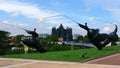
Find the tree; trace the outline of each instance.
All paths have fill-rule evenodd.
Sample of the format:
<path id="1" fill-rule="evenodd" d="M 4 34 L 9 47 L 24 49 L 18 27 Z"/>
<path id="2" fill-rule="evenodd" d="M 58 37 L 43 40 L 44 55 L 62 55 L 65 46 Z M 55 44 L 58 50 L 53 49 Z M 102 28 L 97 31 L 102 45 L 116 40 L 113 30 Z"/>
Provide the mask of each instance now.
<path id="1" fill-rule="evenodd" d="M 79 35 L 76 40 L 77 42 L 80 41 L 86 42 L 90 42 L 87 36 L 85 36 Z"/>
<path id="2" fill-rule="evenodd" d="M 119 42 L 120 40 L 120 36 L 118 40 Z"/>
<path id="3" fill-rule="evenodd" d="M 83 41 L 83 37 L 84 36 L 80 35 L 77 37 L 77 41 Z"/>
<path id="4" fill-rule="evenodd" d="M 53 42 L 58 41 L 58 37 L 56 35 L 52 35 L 48 37 L 48 41 L 55 41 Z"/>
<path id="5" fill-rule="evenodd" d="M 9 43 L 8 44 L 9 34 L 11 33 L 4 31 L 0 30 L 0 55 L 5 54 L 7 50 Z"/>
<path id="6" fill-rule="evenodd" d="M 90 42 L 87 36 L 84 36 L 83 41 L 86 42 Z"/>
<path id="7" fill-rule="evenodd" d="M 20 43 L 21 42 L 21 38 L 25 36 L 23 35 L 16 35 L 14 39 L 15 39 L 15 43 Z"/>

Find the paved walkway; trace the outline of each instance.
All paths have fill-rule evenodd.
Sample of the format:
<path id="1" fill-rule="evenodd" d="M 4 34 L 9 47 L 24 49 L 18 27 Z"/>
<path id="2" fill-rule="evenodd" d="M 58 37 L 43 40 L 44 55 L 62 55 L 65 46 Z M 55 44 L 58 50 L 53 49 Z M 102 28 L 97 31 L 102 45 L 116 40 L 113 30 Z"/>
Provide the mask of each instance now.
<path id="1" fill-rule="evenodd" d="M 40 60 L 36 60 L 22 59 L 16 59 L 4 58 L 0 58 L 0 68 L 120 68 L 120 59 L 117 58 L 120 58 L 120 54 L 115 54 L 117 55 L 113 55 L 106 57 L 91 61 L 85 63 L 73 62 L 64 62 L 58 61 L 60 62 L 56 61 L 52 61 Z M 111 66 L 111 61 L 112 62 L 115 62 L 113 63 L 112 64 Z M 108 63 L 105 62 L 110 62 L 110 64 Z M 118 64 L 116 64 L 117 61 Z M 104 63 L 102 62 L 105 61 Z"/>
<path id="2" fill-rule="evenodd" d="M 86 63 L 91 64 L 98 64 L 111 65 L 120 65 L 120 53 L 116 54 L 109 56 L 101 58 L 94 60 L 86 62 Z"/>

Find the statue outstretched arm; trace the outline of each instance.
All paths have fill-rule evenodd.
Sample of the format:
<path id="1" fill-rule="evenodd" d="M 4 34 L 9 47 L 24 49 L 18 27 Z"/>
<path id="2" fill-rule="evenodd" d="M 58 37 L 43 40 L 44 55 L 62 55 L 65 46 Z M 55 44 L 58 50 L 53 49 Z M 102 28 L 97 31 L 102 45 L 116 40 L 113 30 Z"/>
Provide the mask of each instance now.
<path id="1" fill-rule="evenodd" d="M 79 23 L 77 23 L 80 27 L 88 31 L 89 29 L 86 22 L 85 25 L 83 25 Z"/>

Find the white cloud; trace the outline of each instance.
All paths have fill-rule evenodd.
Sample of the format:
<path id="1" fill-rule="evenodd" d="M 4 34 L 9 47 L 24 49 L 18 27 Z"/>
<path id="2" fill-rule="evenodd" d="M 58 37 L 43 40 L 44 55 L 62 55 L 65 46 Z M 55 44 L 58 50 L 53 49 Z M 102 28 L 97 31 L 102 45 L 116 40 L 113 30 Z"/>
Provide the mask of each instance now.
<path id="1" fill-rule="evenodd" d="M 28 35 L 23 29 L 19 28 L 14 24 L 12 24 L 14 23 L 9 21 L 5 20 L 7 21 L 0 21 L 0 30 L 2 30 L 10 32 L 12 36 L 13 34 L 13 36 L 16 35 L 21 34 Z M 19 27 L 20 27 L 20 26 L 19 25 Z"/>
<path id="2" fill-rule="evenodd" d="M 107 33 L 111 31 L 110 27 L 104 27 L 103 30 L 103 32 Z"/>
<path id="3" fill-rule="evenodd" d="M 20 15 L 20 11 L 16 11 L 16 12 L 11 13 L 10 17 L 15 17 Z"/>
<path id="4" fill-rule="evenodd" d="M 8 13 L 16 13 L 12 15 L 14 16 L 17 15 L 20 13 L 24 16 L 28 17 L 29 18 L 37 18 L 37 19 L 41 16 L 49 16 L 58 14 L 58 13 L 51 10 L 49 10 L 43 9 L 39 7 L 36 5 L 29 3 L 20 2 L 16 1 L 10 1 L 6 0 L 8 1 L 4 0 L 6 1 L 2 0 L 0 3 L 0 10 L 4 11 Z"/>
<path id="5" fill-rule="evenodd" d="M 42 16 L 48 17 L 49 16 L 59 15 L 60 14 L 54 11 L 50 10 L 48 10 L 44 9 L 39 6 L 35 5 L 37 4 L 28 3 L 20 2 L 16 0 L 8 1 L 10 0 L 0 0 L 0 10 L 5 12 L 11 15 L 8 16 L 13 17 L 15 17 L 20 15 L 24 16 L 28 18 L 34 18 L 38 19 Z M 5 26 L 0 26 L 0 29 L 11 32 L 13 36 L 14 35 L 21 34 L 26 34 L 24 30 L 20 29 L 21 28 L 26 28 L 26 29 L 31 30 L 35 28 L 39 29 L 40 33 L 44 33 L 45 32 L 50 33 L 50 32 L 49 28 L 52 27 L 48 25 L 48 23 L 43 24 L 45 23 L 41 24 L 43 25 L 40 24 L 34 25 L 35 23 L 31 25 L 29 24 L 28 26 L 27 24 L 28 28 L 27 29 L 26 26 L 26 24 L 23 23 L 19 24 L 15 24 L 13 21 L 15 20 L 11 21 L 6 20 L 2 21 L 1 21 L 0 25 L 1 24 Z M 55 23 L 58 21 L 54 22 L 55 24 L 59 24 L 60 23 Z M 49 20 L 50 25 L 52 24 Z M 14 25 L 17 27 L 12 27 Z M 17 22 L 16 20 L 15 22 Z"/>
<path id="6" fill-rule="evenodd" d="M 22 15 L 28 18 L 34 18 L 38 19 L 42 16 L 49 17 L 49 16 L 60 15 L 59 13 L 51 10 L 48 10 L 44 8 L 44 9 L 37 5 L 32 3 L 20 2 L 17 0 L 0 0 L 0 10 L 4 11 L 5 12 L 10 14 L 10 16 L 15 17 L 21 15 Z M 37 23 L 37 26 L 36 24 L 28 25 L 30 26 L 26 28 L 32 30 L 35 28 L 37 28 L 37 31 L 40 33 L 47 33 L 45 32 L 49 33 L 51 32 L 50 28 L 54 27 L 53 26 L 57 27 L 56 26 L 58 27 L 61 22 L 66 28 L 66 26 L 71 27 L 73 28 L 73 32 L 76 33 L 82 34 L 86 34 L 84 30 L 81 30 L 81 28 L 73 22 L 68 20 L 64 20 L 63 22 L 63 19 L 51 19 L 53 20 L 44 21 L 41 23 Z M 119 2 L 115 4 L 114 2 L 112 3 L 111 0 L 110 1 L 106 0 L 101 0 L 103 1 L 99 0 L 95 1 L 87 0 L 83 0 L 85 3 L 87 7 L 86 6 L 86 11 L 88 11 L 88 12 L 92 10 L 91 6 L 92 7 L 98 7 L 102 8 L 101 7 L 111 12 L 111 13 L 114 17 L 116 20 L 120 20 L 119 18 L 120 12 L 119 7 L 120 5 L 118 5 Z M 9 26 L 6 27 L 5 25 L 4 29 L 1 24 L 0 28 L 3 29 L 11 31 L 14 34 L 22 33 L 26 33 L 25 31 L 14 27 L 15 28 L 8 27 L 11 29 L 6 28 Z M 110 31 L 111 29 L 110 27 L 112 26 L 105 26 L 103 30 L 103 32 Z M 22 24 L 21 22 L 21 25 L 17 24 L 21 27 L 25 27 L 26 24 Z M 97 24 L 94 22 L 90 24 L 92 25 L 92 26 Z M 58 3 L 52 3 L 55 5 L 61 5 Z M 90 19 L 90 17 L 87 17 L 87 19 Z M 3 21 L 6 22 L 8 21 Z M 14 22 L 9 22 L 12 23 Z M 112 6 L 110 5 L 112 4 Z M 110 3 L 107 3 L 108 2 Z M 92 21 L 92 18 L 91 19 Z"/>
<path id="7" fill-rule="evenodd" d="M 109 33 L 114 31 L 115 27 L 115 25 L 113 24 L 117 24 L 119 26 L 119 24 L 118 23 L 105 23 L 101 29 L 103 33 Z M 119 29 L 119 27 L 117 28 Z M 117 31 L 119 32 L 119 30 Z"/>
<path id="8" fill-rule="evenodd" d="M 28 18 L 34 18 L 38 19 L 43 16 L 46 17 L 57 15 L 61 15 L 59 13 L 54 11 L 45 9 L 46 8 L 41 8 L 41 7 L 37 5 L 32 3 L 20 2 L 17 0 L 11 0 L 13 1 L 5 0 L 1 0 L 0 3 L 0 10 L 1 10 L 11 15 L 8 16 L 13 17 L 15 17 L 20 15 L 24 16 Z M 32 29 L 37 28 L 38 33 L 51 33 L 51 28 L 55 26 L 56 27 L 57 27 L 61 24 L 64 24 L 62 25 L 66 28 L 67 26 L 73 28 L 73 32 L 76 33 L 80 33 L 78 32 L 84 33 L 80 31 L 82 30 L 79 30 L 80 26 L 79 28 L 78 25 L 77 25 L 72 21 L 68 19 L 64 18 L 60 19 L 55 18 L 57 19 L 53 19 L 45 21 L 44 21 L 41 23 L 35 23 L 30 25 L 26 25 L 29 27 L 25 27 L 26 24 L 21 23 L 20 25 L 18 24 L 14 24 L 14 22 L 9 22 L 10 23 L 19 26 L 17 27 L 12 27 L 9 25 L 7 25 L 6 29 L 4 27 L 4 30 L 6 30 L 10 31 L 12 34 L 13 35 L 22 34 L 20 33 L 25 33 L 25 31 L 18 28 L 20 27 L 25 28 L 29 30 L 34 30 Z M 60 5 L 60 3 L 55 2 L 52 4 L 56 5 Z M 7 19 L 6 21 L 3 21 L 8 23 L 8 21 Z M 3 29 L 3 27 L 0 28 Z M 8 29 L 9 28 L 11 29 Z"/>

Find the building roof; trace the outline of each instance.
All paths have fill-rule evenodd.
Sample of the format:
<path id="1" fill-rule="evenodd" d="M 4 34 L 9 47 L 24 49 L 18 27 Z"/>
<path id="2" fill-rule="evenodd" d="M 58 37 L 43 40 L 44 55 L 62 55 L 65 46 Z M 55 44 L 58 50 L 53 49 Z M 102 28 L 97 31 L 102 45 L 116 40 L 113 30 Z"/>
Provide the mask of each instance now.
<path id="1" fill-rule="evenodd" d="M 63 25 L 61 23 L 59 29 L 64 29 Z"/>

